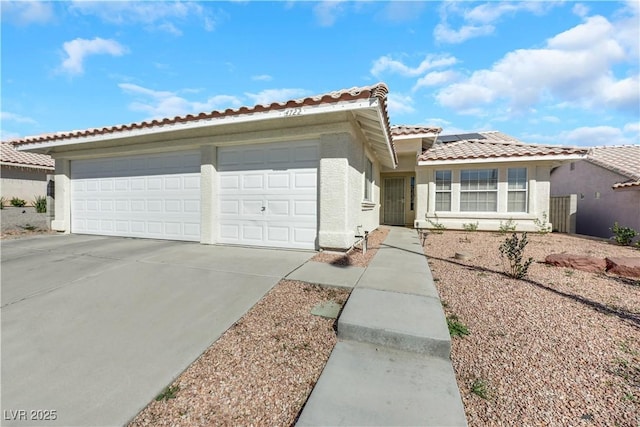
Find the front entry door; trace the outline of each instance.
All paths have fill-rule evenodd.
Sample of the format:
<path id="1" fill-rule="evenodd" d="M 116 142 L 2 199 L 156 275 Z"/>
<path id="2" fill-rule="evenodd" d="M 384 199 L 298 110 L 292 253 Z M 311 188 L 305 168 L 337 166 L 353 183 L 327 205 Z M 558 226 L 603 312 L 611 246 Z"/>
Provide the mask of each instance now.
<path id="1" fill-rule="evenodd" d="M 384 223 L 390 225 L 405 225 L 405 207 L 404 192 L 405 178 L 403 177 L 384 178 Z"/>

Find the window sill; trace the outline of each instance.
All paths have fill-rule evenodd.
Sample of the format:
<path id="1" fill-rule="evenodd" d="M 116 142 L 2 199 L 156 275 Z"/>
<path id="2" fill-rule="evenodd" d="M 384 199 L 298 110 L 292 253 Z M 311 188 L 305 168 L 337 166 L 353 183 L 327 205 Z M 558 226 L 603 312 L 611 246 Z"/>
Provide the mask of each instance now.
<path id="1" fill-rule="evenodd" d="M 376 206 L 377 205 L 375 202 L 367 201 L 366 200 L 361 202 L 361 206 L 362 210 L 373 210 Z"/>

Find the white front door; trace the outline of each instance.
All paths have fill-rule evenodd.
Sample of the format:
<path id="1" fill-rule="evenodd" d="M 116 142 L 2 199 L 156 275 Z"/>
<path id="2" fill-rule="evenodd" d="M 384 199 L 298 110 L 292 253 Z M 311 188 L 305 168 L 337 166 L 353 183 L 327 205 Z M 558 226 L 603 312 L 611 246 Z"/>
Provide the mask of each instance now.
<path id="1" fill-rule="evenodd" d="M 200 241 L 200 152 L 175 152 L 169 153 L 71 161 L 71 231 L 75 233 L 195 241 Z"/>
<path id="2" fill-rule="evenodd" d="M 315 249 L 317 236 L 317 173 L 319 161 L 319 144 L 314 141 L 262 144 L 231 147 L 218 148 L 219 195 L 219 235 L 217 240 L 221 243 L 271 247 Z"/>

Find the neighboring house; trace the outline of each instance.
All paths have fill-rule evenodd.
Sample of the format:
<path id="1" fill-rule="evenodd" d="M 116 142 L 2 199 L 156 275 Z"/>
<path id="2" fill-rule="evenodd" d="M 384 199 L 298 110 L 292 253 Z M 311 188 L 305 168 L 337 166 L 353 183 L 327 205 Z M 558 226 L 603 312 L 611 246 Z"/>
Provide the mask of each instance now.
<path id="1" fill-rule="evenodd" d="M 550 189 L 550 170 L 564 162 L 581 159 L 587 150 L 578 148 L 524 143 L 499 132 L 483 132 L 468 134 L 438 136 L 433 128 L 405 127 L 392 128 L 400 166 L 394 170 L 383 168 L 381 172 L 383 195 L 383 224 L 411 224 L 420 228 L 433 228 L 433 223 L 439 223 L 449 229 L 463 229 L 465 224 L 477 225 L 479 230 L 498 230 L 501 225 L 513 221 L 518 231 L 538 231 L 536 221 L 543 222 L 546 214 L 548 220 Z"/>
<path id="2" fill-rule="evenodd" d="M 551 196 L 577 195 L 576 233 L 607 238 L 613 235 L 610 229 L 616 221 L 622 226 L 631 227 L 640 232 L 640 145 L 628 145 L 592 147 L 585 159 L 555 168 L 551 174 Z"/>
<path id="3" fill-rule="evenodd" d="M 356 241 L 358 235 L 379 227 L 380 167 L 395 168 L 397 160 L 391 137 L 387 108 L 387 88 L 383 83 L 284 102 L 101 128 L 23 138 L 14 142 L 20 149 L 51 154 L 56 160 L 55 183 L 55 217 L 51 228 L 62 232 L 196 241 L 209 244 L 218 243 L 273 247 L 316 249 L 349 249 Z"/>
<path id="4" fill-rule="evenodd" d="M 37 196 L 47 196 L 47 174 L 53 174 L 54 168 L 54 160 L 48 155 L 17 151 L 12 144 L 3 142 L 0 146 L 0 194 L 5 200 L 5 205 L 14 197 L 24 200 L 30 205 Z"/>

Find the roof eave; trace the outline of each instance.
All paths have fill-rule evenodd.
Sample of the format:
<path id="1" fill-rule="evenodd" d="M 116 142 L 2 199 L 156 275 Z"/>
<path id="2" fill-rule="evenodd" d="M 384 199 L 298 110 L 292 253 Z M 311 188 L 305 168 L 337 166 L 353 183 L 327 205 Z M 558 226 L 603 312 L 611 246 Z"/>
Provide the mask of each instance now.
<path id="1" fill-rule="evenodd" d="M 263 112 L 206 119 L 174 123 L 128 130 L 116 130 L 106 133 L 96 135 L 71 137 L 49 141 L 41 141 L 25 142 L 15 146 L 18 151 L 44 152 L 53 148 L 74 145 L 81 145 L 101 141 L 106 141 L 150 135 L 159 135 L 191 129 L 223 126 L 227 124 L 232 124 L 272 120 L 305 115 L 317 115 L 330 112 L 347 111 L 354 111 L 373 108 L 371 98 L 352 100 L 345 100 L 335 103 L 326 103 L 317 105 L 301 106 Z"/>
<path id="2" fill-rule="evenodd" d="M 454 159 L 432 160 L 422 160 L 418 161 L 417 166 L 423 166 L 443 165 L 460 164 L 497 163 L 530 162 L 543 162 L 543 161 L 561 164 L 566 162 L 580 160 L 584 158 L 585 154 L 572 154 L 568 155 L 548 155 L 526 156 L 496 157 L 474 158 Z"/>
<path id="3" fill-rule="evenodd" d="M 36 165 L 19 163 L 7 162 L 0 162 L 0 165 L 8 167 L 25 168 L 31 169 L 48 170 L 52 171 L 56 169 L 55 168 L 54 166 Z"/>

